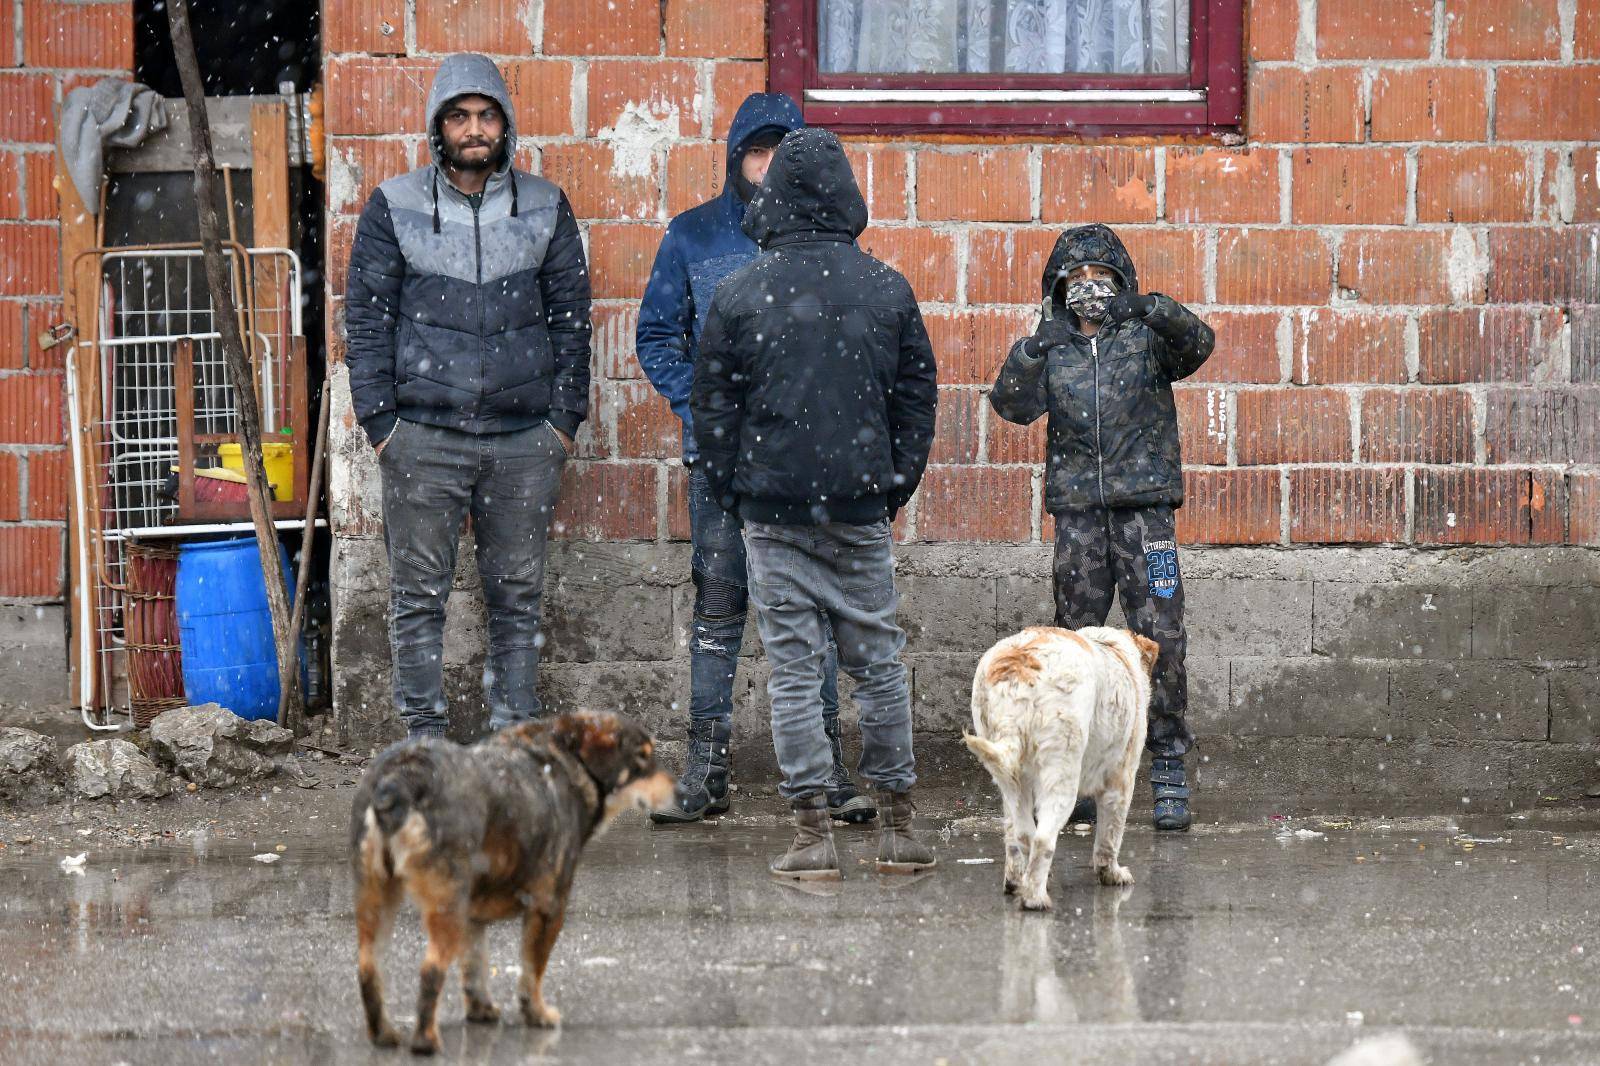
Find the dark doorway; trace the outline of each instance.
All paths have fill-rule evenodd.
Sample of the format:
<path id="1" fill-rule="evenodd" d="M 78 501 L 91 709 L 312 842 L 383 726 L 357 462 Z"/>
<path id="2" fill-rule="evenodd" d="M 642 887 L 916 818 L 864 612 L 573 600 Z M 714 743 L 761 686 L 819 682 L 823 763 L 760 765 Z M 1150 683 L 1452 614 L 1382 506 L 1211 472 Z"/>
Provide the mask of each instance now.
<path id="1" fill-rule="evenodd" d="M 320 76 L 320 0 L 190 0 L 190 19 L 207 95 L 277 94 L 283 82 L 292 82 L 296 92 L 308 91 Z M 183 95 L 177 72 L 172 64 L 168 16 L 162 0 L 135 0 L 135 79 L 169 98 Z"/>

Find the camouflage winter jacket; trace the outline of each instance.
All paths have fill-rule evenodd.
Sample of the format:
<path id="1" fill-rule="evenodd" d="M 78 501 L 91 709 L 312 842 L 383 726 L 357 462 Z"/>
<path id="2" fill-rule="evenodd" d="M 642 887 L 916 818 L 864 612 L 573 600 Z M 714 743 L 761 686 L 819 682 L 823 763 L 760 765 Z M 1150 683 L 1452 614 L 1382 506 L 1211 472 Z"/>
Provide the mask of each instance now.
<path id="1" fill-rule="evenodd" d="M 1155 293 L 1156 305 L 1146 317 L 1102 326 L 1092 337 L 1072 328 L 1066 341 L 1036 353 L 1026 337 L 1013 344 L 989 397 L 995 412 L 1007 420 L 1024 426 L 1048 413 L 1046 507 L 1052 514 L 1095 507 L 1180 506 L 1183 498 L 1179 437 L 1172 383 L 1194 373 L 1213 351 L 1214 333 L 1199 317 L 1169 297 Z M 1122 292 L 1139 292 L 1136 270 L 1120 239 L 1108 227 L 1096 224 L 1066 231 L 1055 245 L 1042 278 L 1045 314 L 1079 323 L 1064 303 L 1062 282 L 1069 271 L 1082 264 L 1102 264 L 1120 275 Z"/>

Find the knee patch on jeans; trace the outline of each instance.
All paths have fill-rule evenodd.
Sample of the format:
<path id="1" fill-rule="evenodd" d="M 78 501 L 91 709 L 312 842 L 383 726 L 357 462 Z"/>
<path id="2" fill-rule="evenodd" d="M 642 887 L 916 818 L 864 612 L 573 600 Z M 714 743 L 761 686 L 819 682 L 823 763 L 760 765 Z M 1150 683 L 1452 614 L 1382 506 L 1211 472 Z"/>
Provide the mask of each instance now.
<path id="1" fill-rule="evenodd" d="M 696 617 L 711 622 L 728 620 L 742 616 L 747 609 L 748 597 L 747 587 L 698 571 L 693 571 L 692 578 L 696 588 L 694 611 Z"/>

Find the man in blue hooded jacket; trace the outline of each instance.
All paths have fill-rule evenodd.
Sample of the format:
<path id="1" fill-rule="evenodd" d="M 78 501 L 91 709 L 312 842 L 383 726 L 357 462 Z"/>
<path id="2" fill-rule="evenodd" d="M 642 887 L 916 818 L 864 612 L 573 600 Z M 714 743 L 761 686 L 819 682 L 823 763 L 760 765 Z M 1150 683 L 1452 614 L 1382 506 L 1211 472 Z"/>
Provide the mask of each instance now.
<path id="1" fill-rule="evenodd" d="M 489 629 L 483 688 L 495 729 L 540 715 L 537 681 L 547 532 L 574 435 L 587 414 L 590 371 L 590 283 L 580 234 L 568 199 L 555 184 L 513 167 L 516 132 L 511 96 L 492 59 L 459 53 L 441 61 L 425 107 L 431 164 L 388 180 L 371 194 L 358 224 L 350 259 L 345 311 L 350 387 L 356 416 L 378 456 L 382 477 L 385 539 L 391 568 L 390 630 L 395 708 L 412 736 L 442 736 L 450 724 L 443 688 L 443 629 L 463 519 L 471 514 Z"/>
<path id="2" fill-rule="evenodd" d="M 692 575 L 696 590 L 691 647 L 691 682 L 688 754 L 675 805 L 651 814 L 658 823 L 690 822 L 728 811 L 729 757 L 735 671 L 745 626 L 748 600 L 745 550 L 737 516 L 724 511 L 710 493 L 704 473 L 698 470 L 689 401 L 698 342 L 717 286 L 730 274 L 756 257 L 759 249 L 740 227 L 747 208 L 782 137 L 804 125 L 798 106 L 784 93 L 754 93 L 742 103 L 729 127 L 724 187 L 716 197 L 672 219 L 657 254 L 641 306 L 636 338 L 637 356 L 645 374 L 682 422 L 683 459 L 688 471 L 688 501 L 693 549 Z M 833 818 L 853 822 L 869 821 L 877 815 L 873 802 L 854 788 L 844 764 L 838 715 L 837 649 L 830 645 L 822 693 L 825 729 L 832 745 L 834 763 L 827 800 Z"/>

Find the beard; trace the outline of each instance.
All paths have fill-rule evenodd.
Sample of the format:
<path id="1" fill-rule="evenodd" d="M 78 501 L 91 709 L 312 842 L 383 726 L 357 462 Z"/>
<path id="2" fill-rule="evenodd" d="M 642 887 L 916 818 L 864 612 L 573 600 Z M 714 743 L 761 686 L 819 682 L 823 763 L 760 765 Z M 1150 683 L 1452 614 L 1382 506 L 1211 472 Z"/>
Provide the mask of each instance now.
<path id="1" fill-rule="evenodd" d="M 460 171 L 480 171 L 496 169 L 503 158 L 504 154 L 504 138 L 491 143 L 478 141 L 457 146 L 444 142 L 443 153 L 446 161 L 451 168 Z M 490 149 L 487 155 L 479 157 L 468 157 L 465 152 L 486 145 Z"/>

